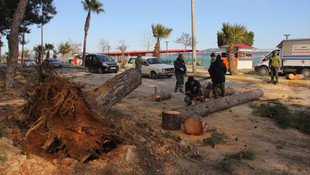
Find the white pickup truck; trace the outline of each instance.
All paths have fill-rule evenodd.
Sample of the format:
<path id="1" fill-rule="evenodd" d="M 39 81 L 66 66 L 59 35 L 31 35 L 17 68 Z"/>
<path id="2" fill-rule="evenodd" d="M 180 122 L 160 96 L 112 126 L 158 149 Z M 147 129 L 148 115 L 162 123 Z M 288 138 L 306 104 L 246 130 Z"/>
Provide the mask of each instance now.
<path id="1" fill-rule="evenodd" d="M 306 38 L 304 39 L 287 39 L 280 42 L 277 46 L 278 49 L 274 50 L 275 51 L 277 51 L 279 56 L 280 56 L 282 63 L 281 68 L 282 66 L 282 69 L 278 71 L 281 72 L 285 74 L 288 73 L 293 73 L 298 74 L 302 73 L 305 77 L 309 78 L 310 76 L 310 38 Z M 263 58 L 258 61 L 255 66 L 255 70 L 261 73 L 262 74 L 268 74 L 269 70 L 268 66 L 269 60 L 272 55 L 273 50 Z"/>
<path id="2" fill-rule="evenodd" d="M 164 64 L 160 58 L 152 57 L 142 57 L 142 61 L 143 63 L 141 71 L 142 72 L 142 76 L 147 76 L 153 79 L 156 79 L 160 76 L 167 76 L 168 78 L 172 77 L 173 74 L 174 76 L 174 67 L 170 65 Z M 125 66 L 125 70 L 132 69 L 130 68 L 135 68 L 135 61 L 136 57 L 133 57 L 132 59 L 131 57 Z"/>

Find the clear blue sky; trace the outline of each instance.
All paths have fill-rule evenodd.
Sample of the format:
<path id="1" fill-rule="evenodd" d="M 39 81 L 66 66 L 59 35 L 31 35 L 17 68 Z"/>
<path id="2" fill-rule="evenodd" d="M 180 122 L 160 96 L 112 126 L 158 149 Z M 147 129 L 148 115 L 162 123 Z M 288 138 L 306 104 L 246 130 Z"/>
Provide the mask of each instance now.
<path id="1" fill-rule="evenodd" d="M 253 31 L 255 35 L 254 40 L 254 47 L 262 49 L 273 49 L 284 38 L 283 34 L 291 34 L 290 38 L 310 38 L 310 0 L 223 0 L 219 1 L 209 0 L 195 0 L 196 22 L 197 49 L 217 48 L 217 31 L 219 31 L 223 22 L 228 22 L 232 24 L 241 24 L 246 26 L 249 31 Z M 148 30 L 151 31 L 151 25 L 159 23 L 173 30 L 170 37 L 162 40 L 161 45 L 162 49 L 166 48 L 165 41 L 169 41 L 169 49 L 183 49 L 182 45 L 174 43 L 177 37 L 181 36 L 182 32 L 191 33 L 191 0 L 99 0 L 104 6 L 105 13 L 98 14 L 92 12 L 90 27 L 87 42 L 87 52 L 100 52 L 98 45 L 100 39 L 104 39 L 110 42 L 111 47 L 111 51 L 116 51 L 116 47 L 120 40 L 125 40 L 129 46 L 127 50 L 145 50 L 142 40 L 143 38 L 142 33 Z M 84 26 L 87 13 L 84 9 L 80 0 L 53 0 L 58 13 L 49 23 L 44 26 L 44 43 L 51 43 L 57 46 L 60 42 L 64 42 L 70 39 L 76 42 L 83 43 L 84 30 Z M 31 26 L 31 34 L 25 36 L 31 42 L 25 46 L 31 50 L 34 46 L 41 43 L 41 35 L 39 26 Z M 7 43 L 5 46 L 4 51 L 7 51 Z"/>

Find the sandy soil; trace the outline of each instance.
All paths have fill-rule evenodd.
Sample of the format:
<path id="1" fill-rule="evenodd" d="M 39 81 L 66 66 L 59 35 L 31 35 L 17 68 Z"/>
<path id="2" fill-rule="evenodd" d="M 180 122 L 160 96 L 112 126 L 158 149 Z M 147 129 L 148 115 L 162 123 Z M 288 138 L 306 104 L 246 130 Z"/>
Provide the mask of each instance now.
<path id="1" fill-rule="evenodd" d="M 172 136 L 182 138 L 178 144 L 189 147 L 197 152 L 196 156 L 185 158 L 171 155 L 168 159 L 163 160 L 160 166 L 149 166 L 157 169 L 152 174 L 223 174 L 217 167 L 218 162 L 222 160 L 226 154 L 234 154 L 246 150 L 253 150 L 257 157 L 253 160 L 234 160 L 234 174 L 299 174 L 303 175 L 310 174 L 310 136 L 293 129 L 280 129 L 271 119 L 254 116 L 248 102 L 210 115 L 203 118 L 207 124 L 203 134 L 196 136 L 185 135 L 184 129 L 177 131 L 168 131 L 161 129 L 161 111 L 187 106 L 183 100 L 186 95 L 173 92 L 176 81 L 174 77 L 154 80 L 144 77 L 142 85 L 114 106 L 113 111 L 146 123 L 160 133 L 167 133 Z M 149 172 L 144 170 L 137 160 L 138 154 L 134 145 L 123 145 L 99 159 L 83 164 L 71 159 L 47 161 L 37 156 L 31 155 L 23 155 L 21 146 L 13 142 L 16 126 L 5 127 L 7 119 L 10 113 L 26 102 L 15 93 L 1 90 L 0 112 L 1 124 L 6 130 L 10 139 L 5 137 L 0 139 L 0 156 L 6 157 L 6 161 L 0 161 L 0 174 L 77 174 L 121 174 L 150 174 Z M 228 80 L 226 84 L 234 88 L 239 92 L 259 88 L 265 91 L 261 101 L 269 99 L 278 99 L 283 103 L 288 105 L 293 109 L 310 109 L 310 91 L 309 87 L 282 84 L 272 85 L 266 82 L 249 82 Z M 61 70 L 61 76 L 84 85 L 85 90 L 97 87 L 116 74 L 101 74 L 87 73 L 80 69 L 64 69 Z M 203 143 L 203 139 L 210 137 L 212 128 L 223 132 L 227 137 L 226 142 L 218 144 L 214 148 Z M 151 102 L 151 96 L 154 92 L 155 85 L 160 90 L 172 92 L 173 98 L 160 102 Z M 167 143 L 171 139 L 162 137 L 163 142 Z M 208 83 L 205 80 L 202 84 Z"/>

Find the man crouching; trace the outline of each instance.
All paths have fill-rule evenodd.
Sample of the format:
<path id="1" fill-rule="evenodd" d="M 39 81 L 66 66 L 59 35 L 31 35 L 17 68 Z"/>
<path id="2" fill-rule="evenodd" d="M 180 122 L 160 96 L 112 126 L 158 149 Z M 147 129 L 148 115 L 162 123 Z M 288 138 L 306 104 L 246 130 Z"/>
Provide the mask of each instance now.
<path id="1" fill-rule="evenodd" d="M 203 95 L 201 87 L 201 83 L 200 85 L 199 81 L 195 80 L 193 76 L 189 76 L 188 79 L 188 80 L 185 85 L 186 94 L 186 98 L 185 96 L 184 100 L 187 104 L 189 107 L 192 103 L 193 98 L 194 99 L 198 101 L 203 101 Z"/>

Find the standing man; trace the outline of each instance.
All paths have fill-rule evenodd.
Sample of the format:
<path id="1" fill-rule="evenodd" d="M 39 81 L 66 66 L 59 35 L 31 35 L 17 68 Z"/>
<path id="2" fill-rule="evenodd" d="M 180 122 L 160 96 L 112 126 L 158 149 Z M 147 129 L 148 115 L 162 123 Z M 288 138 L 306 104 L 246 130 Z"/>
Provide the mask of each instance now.
<path id="1" fill-rule="evenodd" d="M 213 92 L 214 98 L 218 98 L 218 97 L 220 94 L 223 98 L 225 95 L 225 74 L 227 71 L 226 65 L 223 62 L 220 55 L 217 55 L 216 59 L 211 65 L 208 71 L 209 71 L 210 77 L 211 75 L 211 80 L 213 84 L 212 88 Z"/>
<path id="2" fill-rule="evenodd" d="M 214 53 L 211 53 L 210 58 L 211 56 L 211 63 L 213 63 L 216 59 L 216 57 Z"/>
<path id="3" fill-rule="evenodd" d="M 177 80 L 175 88 L 175 92 L 177 92 L 179 88 L 179 93 L 180 92 L 184 93 L 183 87 L 184 85 L 184 76 L 187 70 L 185 64 L 183 57 L 183 54 L 179 54 L 177 60 L 174 61 L 174 63 L 175 75 Z"/>
<path id="4" fill-rule="evenodd" d="M 281 66 L 281 61 L 279 55 L 278 57 L 276 50 L 275 52 L 274 50 L 273 55 L 270 59 L 269 62 L 269 66 L 271 70 L 271 83 L 278 84 L 278 71 Z M 276 81 L 274 81 L 274 77 L 276 77 Z"/>
<path id="5" fill-rule="evenodd" d="M 141 73 L 142 63 L 141 54 L 138 54 L 136 59 L 135 62 L 135 67 L 140 73 L 141 75 L 142 71 Z"/>

